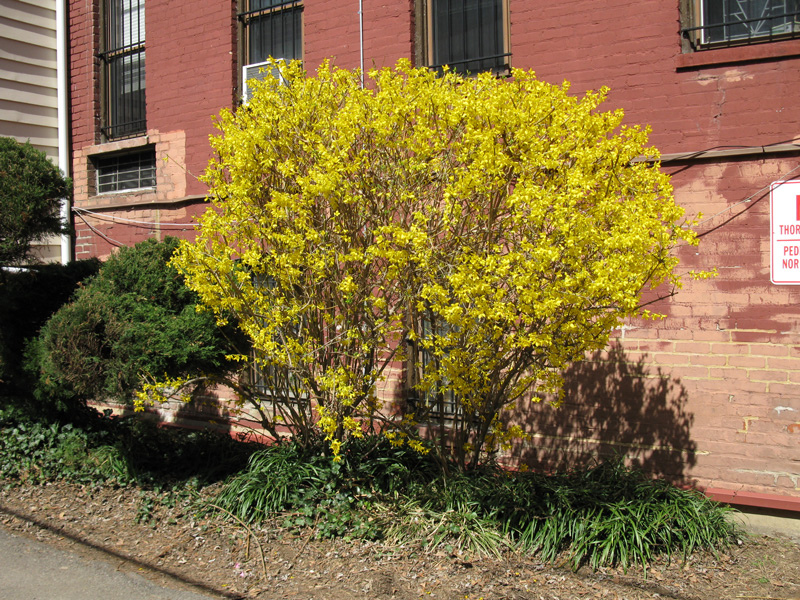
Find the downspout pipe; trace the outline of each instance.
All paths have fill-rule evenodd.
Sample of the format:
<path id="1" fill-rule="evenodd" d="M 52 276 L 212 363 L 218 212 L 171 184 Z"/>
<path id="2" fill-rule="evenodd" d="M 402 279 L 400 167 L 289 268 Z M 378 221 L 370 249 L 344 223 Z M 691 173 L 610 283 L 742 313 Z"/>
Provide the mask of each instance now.
<path id="1" fill-rule="evenodd" d="M 56 29 L 57 93 L 58 165 L 65 176 L 70 177 L 69 127 L 68 82 L 67 18 L 66 0 L 56 0 Z M 66 264 L 72 260 L 72 245 L 70 236 L 66 234 L 61 234 L 61 263 Z M 70 202 L 69 198 L 62 199 L 60 212 L 62 221 L 68 224 L 70 220 Z"/>
<path id="2" fill-rule="evenodd" d="M 365 80 L 364 71 L 364 37 L 363 14 L 363 0 L 359 0 L 359 31 L 360 53 L 360 68 L 361 86 L 363 89 Z"/>

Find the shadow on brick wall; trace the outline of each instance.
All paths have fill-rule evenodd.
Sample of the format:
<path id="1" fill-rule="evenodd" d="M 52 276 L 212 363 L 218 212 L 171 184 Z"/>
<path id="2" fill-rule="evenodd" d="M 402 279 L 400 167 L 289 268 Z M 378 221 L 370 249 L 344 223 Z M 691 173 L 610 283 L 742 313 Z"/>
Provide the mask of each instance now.
<path id="1" fill-rule="evenodd" d="M 136 413 L 132 405 L 117 405 L 117 415 L 124 417 L 135 417 L 155 424 L 159 426 L 178 427 L 190 430 L 206 429 L 230 436 L 237 416 L 235 408 L 231 402 L 222 398 L 214 387 L 200 387 L 193 392 L 190 401 L 173 400 L 163 403 L 155 403 L 146 407 L 144 412 Z M 95 404 L 95 408 L 101 411 L 105 404 Z"/>
<path id="2" fill-rule="evenodd" d="M 221 398 L 214 387 L 202 387 L 194 392 L 190 401 L 175 404 L 174 418 L 177 425 L 192 428 L 204 428 L 230 435 L 233 423 L 236 419 L 235 408 L 232 403 Z"/>
<path id="3" fill-rule="evenodd" d="M 647 364 L 645 357 L 630 362 L 621 346 L 615 345 L 607 352 L 597 352 L 586 361 L 573 365 L 565 374 L 565 396 L 561 406 L 555 407 L 545 400 L 513 415 L 513 422 L 525 422 L 525 428 L 534 436 L 520 448 L 520 462 L 538 470 L 560 471 L 586 467 L 600 460 L 624 454 L 629 463 L 676 483 L 686 483 L 685 471 L 696 463 L 696 445 L 691 438 L 692 414 L 686 411 L 688 396 L 680 381 Z"/>

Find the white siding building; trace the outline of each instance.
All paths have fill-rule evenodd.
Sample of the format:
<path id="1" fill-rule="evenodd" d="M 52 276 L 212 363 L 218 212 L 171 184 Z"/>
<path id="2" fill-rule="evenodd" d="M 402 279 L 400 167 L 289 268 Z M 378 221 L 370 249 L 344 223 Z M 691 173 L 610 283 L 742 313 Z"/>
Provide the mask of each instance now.
<path id="1" fill-rule="evenodd" d="M 67 119 L 66 94 L 65 75 L 65 47 L 63 42 L 64 10 L 63 0 L 0 0 L 0 136 L 12 137 L 23 142 L 28 141 L 43 152 L 68 175 Z M 45 261 L 69 261 L 69 239 L 54 238 L 39 245 L 35 253 Z"/>

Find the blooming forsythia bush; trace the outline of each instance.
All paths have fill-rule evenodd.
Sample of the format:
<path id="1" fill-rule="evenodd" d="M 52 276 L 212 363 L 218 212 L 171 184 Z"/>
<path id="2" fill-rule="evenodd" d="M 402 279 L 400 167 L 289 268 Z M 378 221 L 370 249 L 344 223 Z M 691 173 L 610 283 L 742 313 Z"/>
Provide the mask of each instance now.
<path id="1" fill-rule="evenodd" d="M 415 439 L 414 422 L 432 422 L 431 408 L 447 394 L 458 404 L 448 428 L 426 428 L 441 432 L 440 447 L 466 466 L 476 464 L 481 454 L 523 433 L 501 425 L 502 410 L 537 390 L 558 391 L 559 368 L 606 344 L 610 332 L 623 318 L 640 313 L 640 293 L 653 285 L 679 285 L 671 250 L 679 241 L 694 242 L 692 231 L 680 225 L 683 210 L 674 204 L 668 180 L 655 163 L 637 159 L 656 156 L 642 129 L 622 126 L 622 111 L 599 112 L 605 90 L 578 98 L 519 69 L 507 80 L 484 74 L 468 80 L 449 72 L 441 76 L 401 61 L 396 68 L 371 72 L 363 88 L 359 73 L 323 65 L 310 78 L 297 63 L 282 68 L 283 82 L 272 77 L 259 84 L 249 103 L 218 118 L 221 135 L 211 140 L 216 156 L 205 173 L 213 205 L 204 216 L 196 242 L 183 244 L 174 260 L 207 306 L 220 315 L 235 314 L 250 340 L 277 407 L 275 414 L 262 410 L 265 425 L 272 427 L 282 420 L 301 438 L 318 426 L 335 444 L 381 422 L 396 442 Z M 384 414 L 375 394 L 388 369 L 402 361 L 409 365 L 408 378 L 418 398 L 402 419 Z"/>

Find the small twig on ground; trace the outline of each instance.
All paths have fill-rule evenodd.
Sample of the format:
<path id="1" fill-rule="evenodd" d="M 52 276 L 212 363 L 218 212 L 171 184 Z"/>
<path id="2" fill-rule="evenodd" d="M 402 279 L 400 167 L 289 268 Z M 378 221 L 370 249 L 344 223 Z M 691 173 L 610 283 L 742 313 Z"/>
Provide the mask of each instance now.
<path id="1" fill-rule="evenodd" d="M 316 529 L 319 518 L 317 517 L 314 524 L 310 529 L 309 534 L 300 549 L 294 557 L 291 562 L 289 568 L 293 566 L 297 559 L 303 552 L 307 546 Z"/>
<path id="2" fill-rule="evenodd" d="M 240 526 L 244 528 L 248 534 L 248 546 L 249 544 L 249 536 L 252 536 L 256 543 L 259 550 L 261 561 L 263 574 L 265 583 L 268 581 L 268 574 L 266 565 L 265 556 L 262 545 L 258 538 L 250 527 L 249 527 L 240 519 L 235 515 L 226 509 L 215 504 L 211 503 L 210 506 L 223 512 L 228 515 L 240 524 Z"/>

